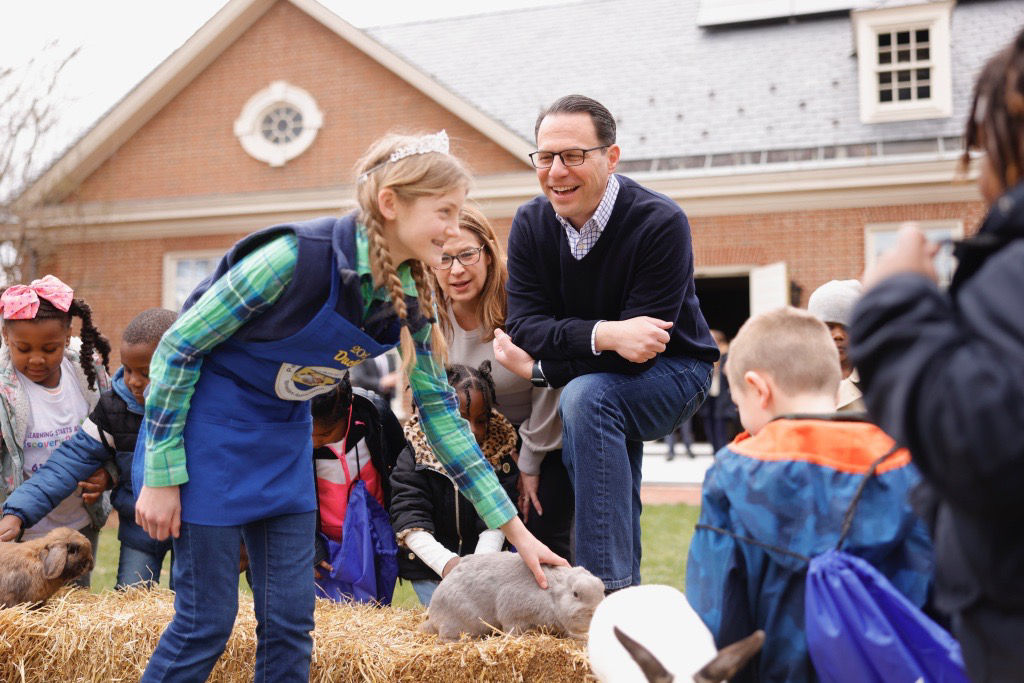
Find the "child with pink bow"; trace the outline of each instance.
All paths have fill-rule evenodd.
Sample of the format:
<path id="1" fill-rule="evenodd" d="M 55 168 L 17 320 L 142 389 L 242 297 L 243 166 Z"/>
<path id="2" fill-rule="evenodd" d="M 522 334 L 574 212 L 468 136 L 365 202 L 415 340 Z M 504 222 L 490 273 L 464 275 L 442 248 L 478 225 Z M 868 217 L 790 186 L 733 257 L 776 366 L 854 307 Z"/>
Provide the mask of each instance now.
<path id="1" fill-rule="evenodd" d="M 57 447 L 72 436 L 95 405 L 101 391 L 109 387 L 108 366 L 110 345 L 92 323 L 91 309 L 83 300 L 74 298 L 73 289 L 52 274 L 25 285 L 10 285 L 0 297 L 3 322 L 0 355 L 0 503 L 43 465 Z M 101 495 L 112 481 L 106 470 L 100 469 L 73 494 L 59 504 L 50 514 L 22 533 L 25 539 L 41 537 L 54 528 L 64 526 L 81 531 L 95 547 L 102 527 L 110 510 L 109 500 Z M 80 338 L 72 338 L 71 317 L 81 318 Z M 77 582 L 87 587 L 90 579 L 88 573 Z M 96 367 L 94 353 L 101 355 L 102 366 Z"/>

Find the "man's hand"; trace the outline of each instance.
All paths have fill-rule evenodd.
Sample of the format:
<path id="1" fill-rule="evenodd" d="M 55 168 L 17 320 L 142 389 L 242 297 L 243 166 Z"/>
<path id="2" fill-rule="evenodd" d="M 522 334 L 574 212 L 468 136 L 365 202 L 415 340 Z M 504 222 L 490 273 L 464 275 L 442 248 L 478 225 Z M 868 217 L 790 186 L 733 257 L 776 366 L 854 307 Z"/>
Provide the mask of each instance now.
<path id="1" fill-rule="evenodd" d="M 539 480 L 541 475 L 537 474 L 528 474 L 521 472 L 516 486 L 519 491 L 518 509 L 523 516 L 524 523 L 528 522 L 531 506 L 535 509 L 538 515 L 543 515 L 543 510 L 538 498 Z"/>
<path id="2" fill-rule="evenodd" d="M 0 542 L 4 542 L 13 541 L 17 538 L 21 531 L 23 523 L 21 519 L 15 515 L 4 515 L 0 522 Z"/>
<path id="3" fill-rule="evenodd" d="M 614 351 L 626 360 L 637 363 L 646 362 L 665 350 L 670 337 L 668 330 L 672 327 L 673 323 L 646 316 L 641 316 L 621 321 L 605 321 L 598 324 L 595 339 L 595 348 L 599 351 Z"/>
<path id="4" fill-rule="evenodd" d="M 531 378 L 534 360 L 526 351 L 515 345 L 507 333 L 500 329 L 495 329 L 492 345 L 495 357 L 504 367 L 514 374 L 528 380 Z"/>
<path id="5" fill-rule="evenodd" d="M 895 246 L 883 253 L 874 266 L 866 271 L 862 279 L 865 291 L 892 275 L 905 272 L 921 274 L 936 282 L 937 276 L 934 266 L 934 258 L 940 246 L 929 242 L 916 226 L 907 226 L 900 229 Z"/>
<path id="6" fill-rule="evenodd" d="M 165 540 L 168 536 L 179 537 L 180 532 L 181 514 L 180 491 L 178 486 L 158 487 L 143 486 L 136 505 L 136 522 L 153 538 L 157 540 Z"/>
<path id="7" fill-rule="evenodd" d="M 457 556 L 449 560 L 444 567 L 441 575 L 443 580 L 458 564 L 461 559 Z"/>
<path id="8" fill-rule="evenodd" d="M 84 481 L 79 482 L 78 486 L 82 492 L 82 498 L 84 503 L 89 504 L 95 503 L 101 496 L 103 492 L 109 488 L 112 483 L 112 479 L 108 471 L 103 468 L 99 468 Z"/>

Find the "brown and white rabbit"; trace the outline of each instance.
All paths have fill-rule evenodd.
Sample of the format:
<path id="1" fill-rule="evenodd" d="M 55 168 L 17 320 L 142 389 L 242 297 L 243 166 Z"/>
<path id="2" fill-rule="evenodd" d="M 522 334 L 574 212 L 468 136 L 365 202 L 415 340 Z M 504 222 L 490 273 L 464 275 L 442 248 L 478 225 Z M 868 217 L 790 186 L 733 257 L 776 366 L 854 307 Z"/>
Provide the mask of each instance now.
<path id="1" fill-rule="evenodd" d="M 547 590 L 538 586 L 532 573 L 517 553 L 502 552 L 465 556 L 439 585 L 432 597 L 428 610 L 428 619 L 421 627 L 422 631 L 436 633 L 442 641 L 455 641 L 464 633 L 476 638 L 491 633 L 493 627 L 509 633 L 517 634 L 534 628 L 547 627 L 557 634 L 585 640 L 594 610 L 604 597 L 604 583 L 582 567 L 542 567 L 548 582 Z"/>
<path id="2" fill-rule="evenodd" d="M 93 567 L 93 555 L 91 543 L 84 535 L 69 528 L 60 527 L 39 538 L 21 543 L 8 542 L 0 543 L 0 609 L 22 603 L 43 603 L 67 582 L 89 572 Z"/>

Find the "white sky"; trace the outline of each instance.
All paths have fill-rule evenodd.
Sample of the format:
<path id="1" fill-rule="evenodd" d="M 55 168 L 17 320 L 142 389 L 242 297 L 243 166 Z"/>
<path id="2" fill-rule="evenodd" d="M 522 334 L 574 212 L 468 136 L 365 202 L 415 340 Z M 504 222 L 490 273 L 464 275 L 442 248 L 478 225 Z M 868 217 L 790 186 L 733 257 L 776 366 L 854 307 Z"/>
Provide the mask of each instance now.
<path id="1" fill-rule="evenodd" d="M 45 54 L 64 55 L 79 46 L 82 50 L 65 72 L 60 92 L 63 108 L 60 125 L 51 142 L 55 149 L 62 149 L 93 123 L 219 10 L 226 0 L 4 0 L 1 6 L 4 17 L 0 24 L 0 68 L 12 67 L 19 71 L 51 41 L 58 41 L 57 48 Z M 319 0 L 324 5 L 349 22 L 360 27 L 419 21 L 436 18 L 570 2 L 570 0 L 390 0 Z"/>

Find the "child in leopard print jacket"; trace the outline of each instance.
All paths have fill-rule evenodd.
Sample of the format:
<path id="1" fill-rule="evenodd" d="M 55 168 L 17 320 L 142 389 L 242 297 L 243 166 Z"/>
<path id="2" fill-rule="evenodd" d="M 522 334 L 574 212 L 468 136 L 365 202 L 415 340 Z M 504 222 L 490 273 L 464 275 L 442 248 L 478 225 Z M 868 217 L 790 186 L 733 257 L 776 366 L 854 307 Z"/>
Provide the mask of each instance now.
<path id="1" fill-rule="evenodd" d="M 440 578 L 445 577 L 458 562 L 459 557 L 468 554 L 500 551 L 506 539 L 499 529 L 488 529 L 469 501 L 460 494 L 457 486 L 434 456 L 419 425 L 418 417 L 414 416 L 405 426 L 405 435 L 412 447 L 402 452 L 390 477 L 392 492 L 390 514 L 400 547 L 399 576 L 410 581 L 422 604 L 427 606 Z M 515 497 L 518 472 L 513 457 L 516 447 L 515 427 L 495 408 L 495 391 L 489 360 L 476 369 L 457 364 L 447 369 L 448 380 L 457 393 L 461 416 L 467 420 L 480 447 L 510 497 Z"/>

